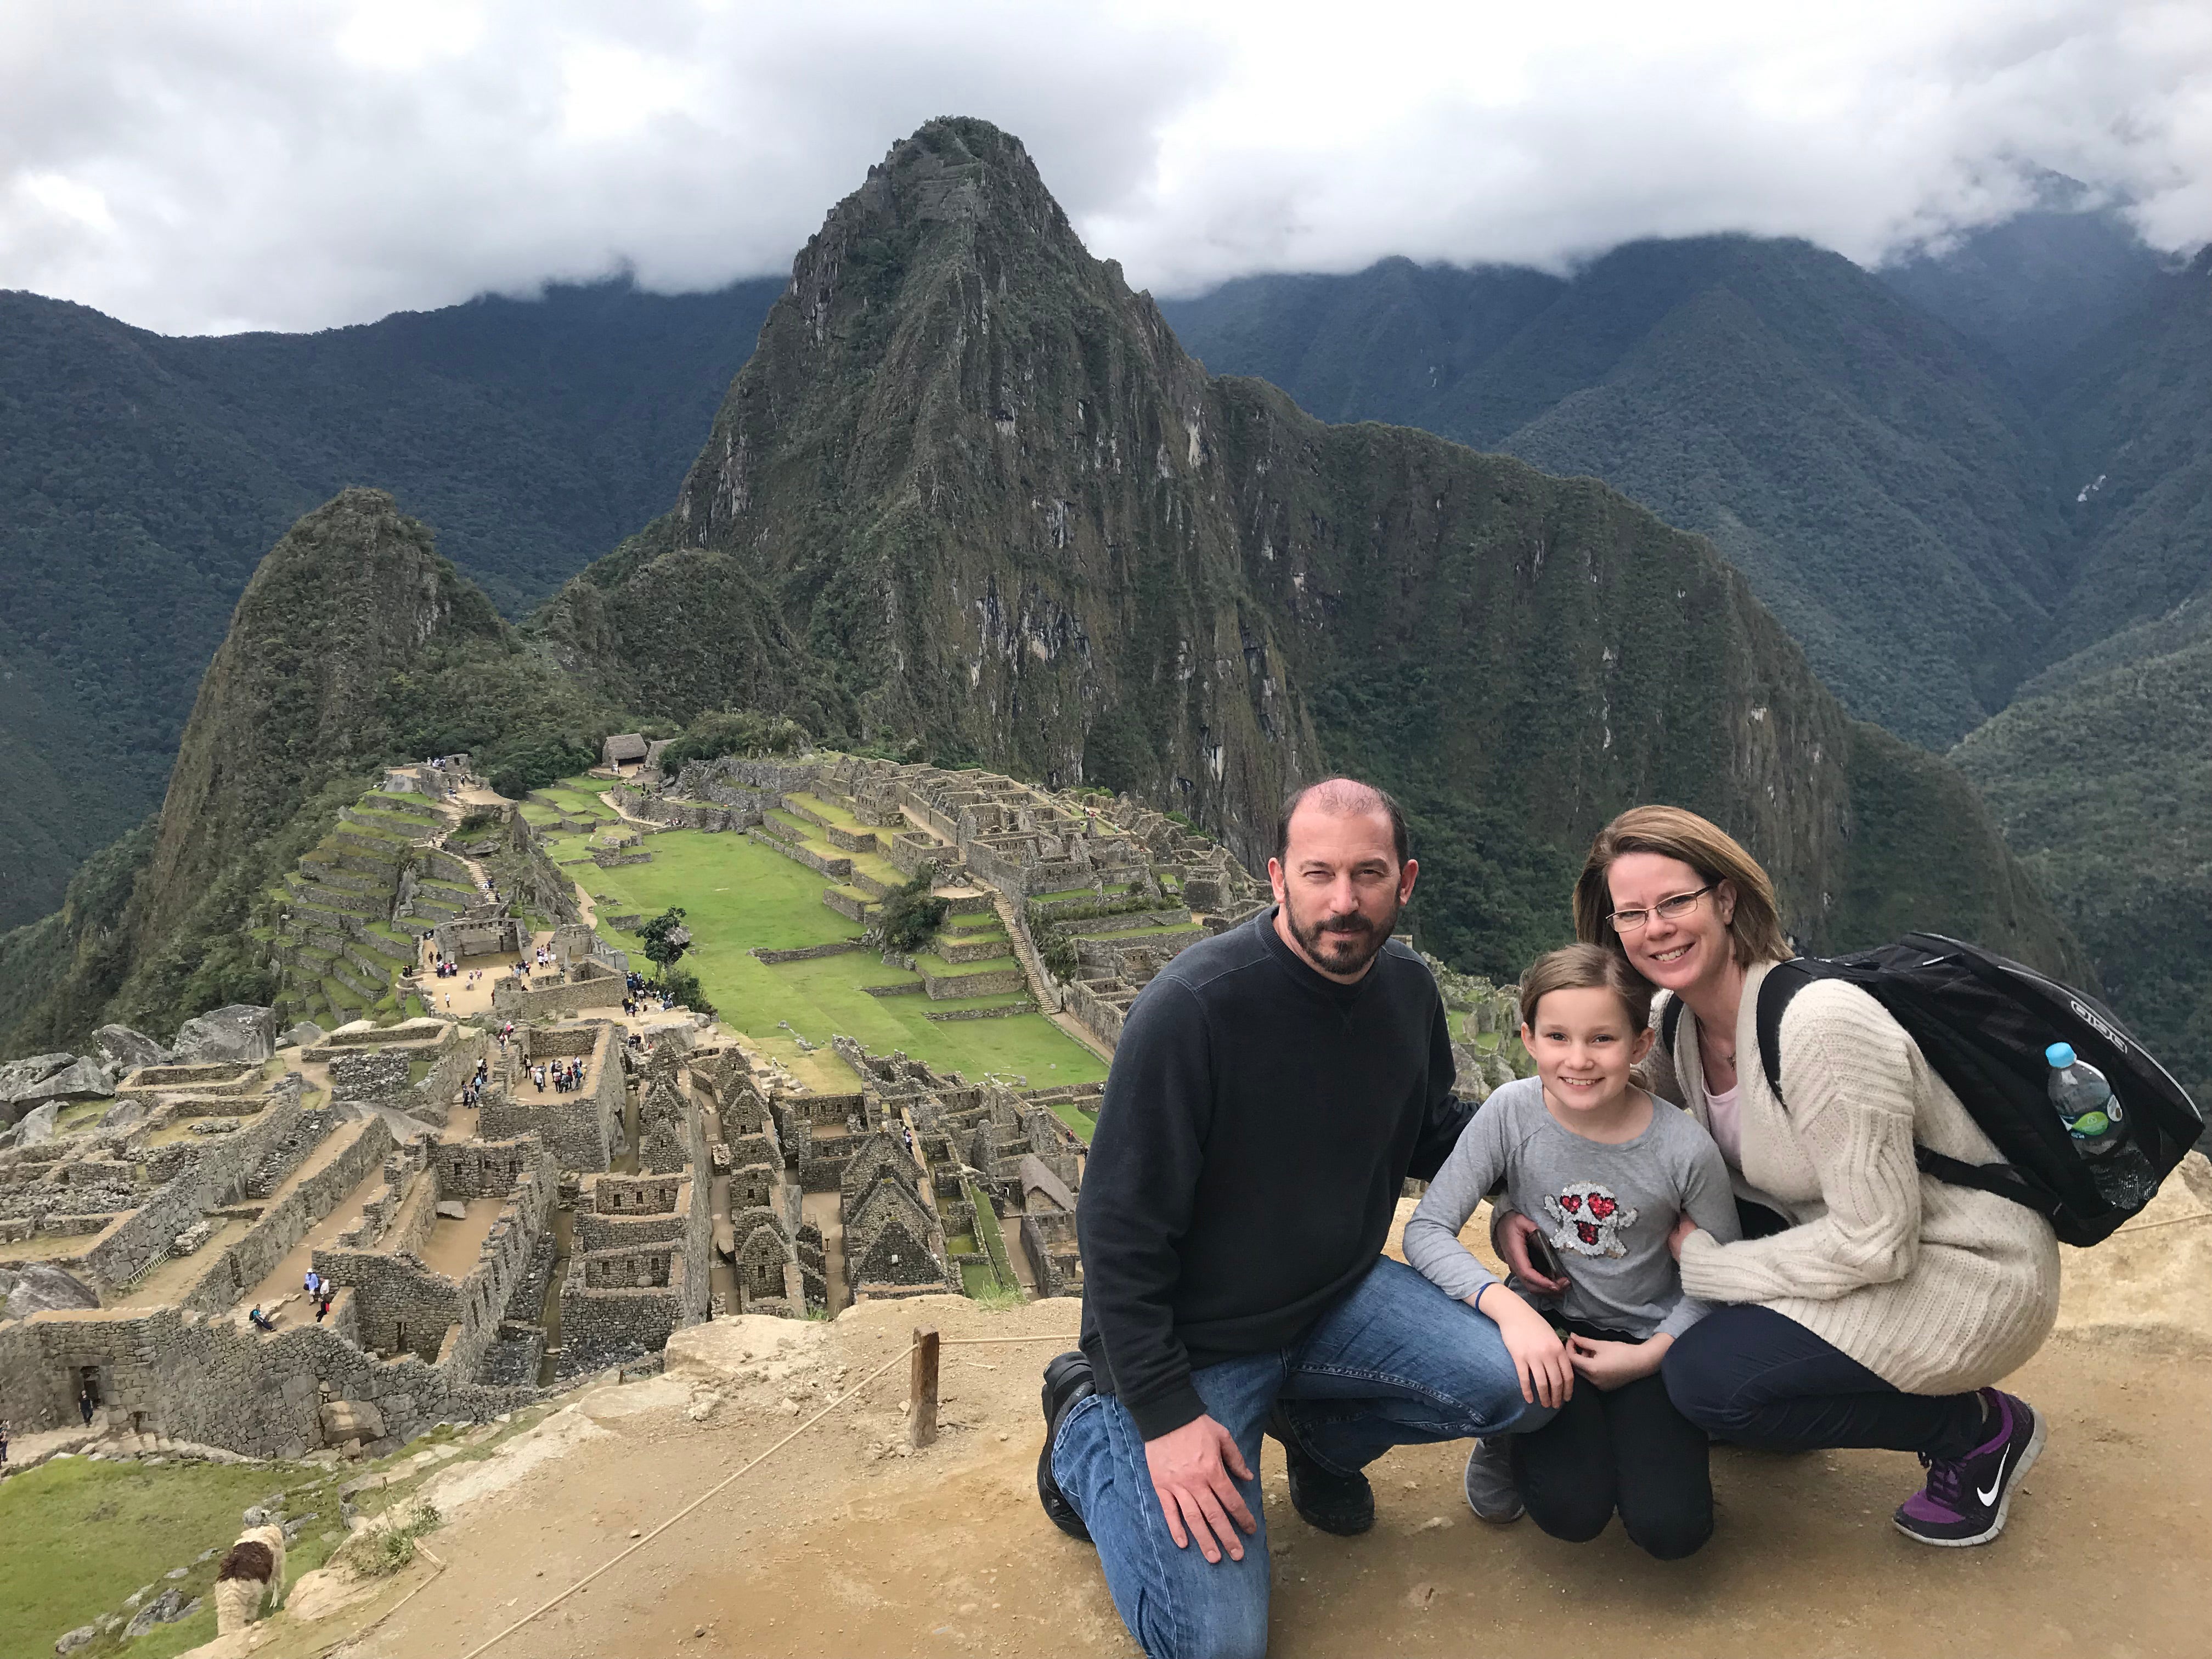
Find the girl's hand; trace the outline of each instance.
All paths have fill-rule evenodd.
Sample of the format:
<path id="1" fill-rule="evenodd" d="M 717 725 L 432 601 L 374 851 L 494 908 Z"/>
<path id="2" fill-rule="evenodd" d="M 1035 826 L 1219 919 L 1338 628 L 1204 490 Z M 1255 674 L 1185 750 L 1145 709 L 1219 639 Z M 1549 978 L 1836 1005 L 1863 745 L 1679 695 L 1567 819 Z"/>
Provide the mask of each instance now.
<path id="1" fill-rule="evenodd" d="M 1574 1371 L 1601 1390 L 1608 1392 L 1656 1371 L 1673 1339 L 1668 1335 L 1657 1335 L 1641 1344 L 1590 1339 L 1570 1333 L 1565 1344 Z"/>
<path id="2" fill-rule="evenodd" d="M 1680 1260 L 1685 1242 L 1689 1236 L 1698 1230 L 1697 1224 L 1686 1212 L 1679 1217 L 1668 1238 L 1668 1247 L 1672 1256 L 1678 1263 Z"/>
<path id="3" fill-rule="evenodd" d="M 1518 1374 L 1524 1401 L 1555 1408 L 1566 1403 L 1571 1395 L 1574 1373 L 1565 1346 L 1542 1316 L 1501 1283 L 1492 1283 L 1470 1301 L 1494 1322 Z"/>
<path id="4" fill-rule="evenodd" d="M 1553 1294 L 1562 1294 L 1570 1287 L 1567 1280 L 1548 1277 L 1535 1268 L 1529 1255 L 1528 1240 L 1539 1231 L 1535 1223 L 1526 1216 L 1510 1210 L 1494 1215 L 1492 1235 L 1493 1247 L 1516 1276 L 1535 1289 Z"/>

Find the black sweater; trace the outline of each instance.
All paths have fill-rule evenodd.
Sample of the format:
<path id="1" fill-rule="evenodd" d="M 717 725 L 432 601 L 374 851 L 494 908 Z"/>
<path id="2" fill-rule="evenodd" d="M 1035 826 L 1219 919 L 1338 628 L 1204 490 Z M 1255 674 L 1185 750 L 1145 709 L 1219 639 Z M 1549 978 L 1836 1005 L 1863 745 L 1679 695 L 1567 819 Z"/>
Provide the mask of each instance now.
<path id="1" fill-rule="evenodd" d="M 1224 1359 L 1287 1346 L 1356 1285 L 1378 1259 L 1406 1177 L 1432 1177 L 1473 1112 L 1450 1095 L 1455 1076 L 1446 1015 L 1432 977 L 1417 954 L 1394 939 L 1355 985 L 1340 985 L 1312 970 L 1275 933 L 1273 909 L 1175 957 L 1133 1004 L 1117 1047 L 1080 1193 L 1078 1224 L 1085 1282 L 1082 1343 L 1100 1392 L 1118 1395 L 1145 1437 L 1156 1438 L 1205 1413 L 1189 1373 Z"/>

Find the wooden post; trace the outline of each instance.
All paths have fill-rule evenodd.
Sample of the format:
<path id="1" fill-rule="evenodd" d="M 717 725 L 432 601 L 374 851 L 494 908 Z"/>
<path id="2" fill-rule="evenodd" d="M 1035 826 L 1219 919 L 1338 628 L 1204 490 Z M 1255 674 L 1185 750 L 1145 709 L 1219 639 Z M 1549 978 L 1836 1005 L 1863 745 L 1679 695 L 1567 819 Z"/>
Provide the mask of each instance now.
<path id="1" fill-rule="evenodd" d="M 939 1371 L 939 1334 L 933 1328 L 915 1328 L 910 1360 L 908 1437 L 909 1445 L 919 1449 L 930 1444 L 936 1439 Z"/>

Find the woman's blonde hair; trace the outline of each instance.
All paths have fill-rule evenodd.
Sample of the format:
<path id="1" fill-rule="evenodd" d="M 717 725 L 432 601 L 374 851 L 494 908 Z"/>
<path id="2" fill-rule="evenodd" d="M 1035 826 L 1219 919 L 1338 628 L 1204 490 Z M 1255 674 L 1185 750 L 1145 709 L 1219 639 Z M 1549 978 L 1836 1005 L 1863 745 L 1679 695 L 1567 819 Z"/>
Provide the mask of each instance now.
<path id="1" fill-rule="evenodd" d="M 1680 808 L 1656 805 L 1634 807 L 1615 817 L 1595 837 L 1574 893 L 1573 907 L 1577 938 L 1626 960 L 1626 948 L 1608 919 L 1613 907 L 1607 880 L 1610 866 L 1625 854 L 1648 853 L 1674 858 L 1692 867 L 1705 884 L 1730 883 L 1735 890 L 1734 910 L 1725 926 L 1731 937 L 1735 958 L 1741 966 L 1790 960 L 1795 954 L 1784 933 L 1771 880 L 1757 861 L 1727 832 L 1698 815 Z"/>
<path id="2" fill-rule="evenodd" d="M 1627 1018 L 1632 1037 L 1648 1027 L 1655 988 L 1629 966 L 1625 957 L 1589 944 L 1577 944 L 1557 949 L 1539 958 L 1523 975 L 1520 988 L 1520 1011 L 1522 1027 L 1534 1030 L 1539 1006 L 1544 995 L 1558 990 L 1594 988 L 1610 991 L 1619 1000 Z"/>

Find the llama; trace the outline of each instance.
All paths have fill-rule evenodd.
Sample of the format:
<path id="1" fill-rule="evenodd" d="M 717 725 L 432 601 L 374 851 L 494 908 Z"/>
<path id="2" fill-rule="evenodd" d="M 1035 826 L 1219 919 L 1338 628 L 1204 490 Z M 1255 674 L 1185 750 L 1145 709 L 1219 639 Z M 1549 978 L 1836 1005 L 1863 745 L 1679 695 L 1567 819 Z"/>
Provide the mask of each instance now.
<path id="1" fill-rule="evenodd" d="M 272 1605 L 283 1586 L 285 1548 L 282 1528 L 267 1524 L 245 1531 L 220 1563 L 215 1592 L 218 1635 L 226 1635 L 246 1626 L 266 1605 Z"/>

